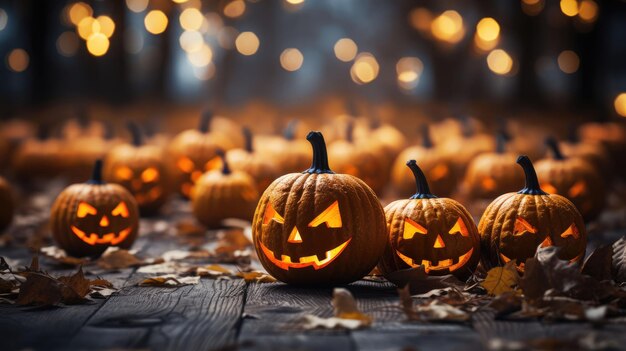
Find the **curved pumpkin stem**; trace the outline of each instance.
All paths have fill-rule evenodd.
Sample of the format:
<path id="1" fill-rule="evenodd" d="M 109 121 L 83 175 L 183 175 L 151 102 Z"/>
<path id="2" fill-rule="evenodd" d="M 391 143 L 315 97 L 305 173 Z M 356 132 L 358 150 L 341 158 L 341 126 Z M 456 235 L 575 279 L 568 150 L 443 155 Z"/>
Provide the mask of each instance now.
<path id="1" fill-rule="evenodd" d="M 217 149 L 217 154 L 220 158 L 222 163 L 222 174 L 227 175 L 232 173 L 232 172 L 227 161 L 225 152 L 221 149 L 219 149 L 218 151 Z"/>
<path id="2" fill-rule="evenodd" d="M 101 159 L 97 159 L 94 164 L 94 165 L 91 178 L 87 181 L 88 184 L 92 184 L 99 185 L 104 184 L 104 182 L 102 176 L 103 161 Z"/>
<path id="3" fill-rule="evenodd" d="M 208 110 L 202 113 L 199 125 L 198 130 L 203 133 L 207 133 L 208 132 L 210 128 L 210 124 L 213 117 L 213 112 L 209 110 Z"/>
<path id="4" fill-rule="evenodd" d="M 319 174 L 332 174 L 336 173 L 330 169 L 328 161 L 328 156 L 325 142 L 322 133 L 318 131 L 312 131 L 308 133 L 306 138 L 312 146 L 313 150 L 313 159 L 311 167 L 302 173 Z"/>
<path id="5" fill-rule="evenodd" d="M 533 165 L 528 156 L 523 155 L 518 157 L 517 162 L 523 169 L 525 174 L 525 185 L 524 189 L 520 190 L 517 194 L 538 195 L 549 195 L 541 189 L 539 183 L 536 172 Z"/>
<path id="6" fill-rule="evenodd" d="M 498 154 L 502 154 L 505 152 L 505 148 L 507 140 L 506 135 L 503 133 L 498 133 L 496 136 L 496 153 Z"/>
<path id="7" fill-rule="evenodd" d="M 564 160 L 565 158 L 560 149 L 558 142 L 555 138 L 549 136 L 546 140 L 546 144 L 552 152 L 554 159 L 559 160 Z"/>
<path id="8" fill-rule="evenodd" d="M 127 127 L 131 135 L 132 139 L 132 144 L 136 147 L 143 145 L 143 139 L 141 131 L 137 123 L 132 121 L 128 122 Z"/>
<path id="9" fill-rule="evenodd" d="M 411 170 L 414 176 L 416 184 L 417 190 L 415 194 L 409 198 L 411 199 L 427 199 L 436 198 L 438 197 L 431 193 L 427 180 L 422 170 L 417 164 L 415 160 L 409 160 L 406 164 Z"/>
<path id="10" fill-rule="evenodd" d="M 244 145 L 244 149 L 249 153 L 253 153 L 253 137 L 252 133 L 250 129 L 246 127 L 242 127 L 242 133 L 244 137 L 245 142 Z"/>
<path id="11" fill-rule="evenodd" d="M 286 140 L 290 141 L 294 140 L 295 136 L 295 131 L 299 121 L 295 119 L 289 121 L 283 132 L 283 136 Z"/>
<path id="12" fill-rule="evenodd" d="M 421 126 L 422 144 L 423 147 L 429 149 L 433 147 L 432 138 L 431 140 L 430 134 L 430 130 L 428 124 L 427 125 L 426 123 Z"/>

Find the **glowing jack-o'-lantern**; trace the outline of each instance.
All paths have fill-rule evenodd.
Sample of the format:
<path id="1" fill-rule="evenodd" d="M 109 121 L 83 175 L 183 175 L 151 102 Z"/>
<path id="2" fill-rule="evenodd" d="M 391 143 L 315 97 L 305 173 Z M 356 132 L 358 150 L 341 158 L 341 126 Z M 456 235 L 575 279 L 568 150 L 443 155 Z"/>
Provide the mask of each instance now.
<path id="1" fill-rule="evenodd" d="M 572 202 L 562 196 L 555 194 L 550 195 L 540 188 L 538 178 L 531 161 L 525 156 L 520 156 L 517 161 L 524 170 L 526 183 L 525 188 L 516 193 L 508 193 L 500 196 L 491 203 L 484 213 L 479 223 L 478 229 L 481 236 L 481 244 L 483 255 L 483 265 L 487 268 L 515 260 L 519 271 L 523 272 L 526 259 L 533 257 L 538 246 L 556 246 L 560 248 L 559 254 L 561 259 L 573 262 L 580 262 L 584 255 L 587 241 L 587 236 L 582 217 Z"/>
<path id="2" fill-rule="evenodd" d="M 475 269 L 480 258 L 480 240 L 476 226 L 470 214 L 460 203 L 448 198 L 439 198 L 431 193 L 425 176 L 414 159 L 405 164 L 412 170 L 417 186 L 417 193 L 407 200 L 394 201 L 385 207 L 385 211 L 389 238 L 386 250 L 378 266 L 385 275 L 397 270 L 422 266 L 428 275 L 440 275 L 453 274 L 462 279 L 469 277 Z"/>
<path id="3" fill-rule="evenodd" d="M 102 163 L 99 159 L 95 164 L 92 179 L 86 183 L 70 185 L 57 198 L 52 208 L 51 215 L 51 227 L 54 238 L 60 247 L 72 256 L 95 256 L 99 255 L 111 246 L 130 248 L 136 238 L 138 230 L 138 206 L 133 196 L 120 185 L 104 183 L 101 176 Z"/>
<path id="4" fill-rule="evenodd" d="M 361 179 L 345 174 L 336 174 L 329 168 L 326 148 L 322 134 L 318 132 L 310 132 L 307 138 L 313 148 L 313 165 L 302 173 L 287 174 L 277 179 L 266 189 L 257 206 L 252 226 L 254 242 L 259 259 L 268 272 L 283 282 L 302 285 L 322 285 L 348 283 L 359 279 L 371 271 L 378 261 L 384 249 L 385 241 L 385 225 L 383 209 L 373 191 Z"/>
<path id="5" fill-rule="evenodd" d="M 162 150 L 159 146 L 143 144 L 141 132 L 136 124 L 132 123 L 128 125 L 133 138 L 133 143 L 120 145 L 109 152 L 106 159 L 104 173 L 104 179 L 108 182 L 120 184 L 133 194 L 143 215 L 156 213 L 168 198 L 169 190 Z"/>
<path id="6" fill-rule="evenodd" d="M 205 112 L 202 116 L 198 130 L 187 130 L 180 133 L 173 139 L 168 148 L 169 157 L 172 162 L 170 166 L 172 178 L 172 182 L 176 189 L 184 196 L 188 198 L 192 196 L 192 191 L 195 184 L 200 177 L 204 172 L 219 169 L 221 165 L 220 159 L 216 152 L 220 149 L 225 151 L 234 147 L 233 142 L 223 134 L 216 132 L 209 132 L 209 128 L 211 121 L 213 115 L 209 112 Z"/>
<path id="7" fill-rule="evenodd" d="M 586 221 L 592 220 L 598 216 L 602 210 L 604 206 L 606 198 L 606 192 L 605 181 L 595 165 L 580 157 L 565 157 L 561 152 L 559 145 L 555 139 L 549 138 L 546 143 L 552 151 L 553 158 L 539 161 L 536 166 L 536 171 L 540 179 L 542 179 L 541 186 L 545 191 L 551 194 L 559 194 L 567 198 L 575 205 Z"/>

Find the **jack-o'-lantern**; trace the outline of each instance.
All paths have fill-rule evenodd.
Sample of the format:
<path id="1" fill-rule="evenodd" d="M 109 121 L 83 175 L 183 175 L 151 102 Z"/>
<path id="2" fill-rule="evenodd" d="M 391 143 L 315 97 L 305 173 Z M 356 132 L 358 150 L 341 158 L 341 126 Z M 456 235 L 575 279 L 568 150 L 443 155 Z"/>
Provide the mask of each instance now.
<path id="1" fill-rule="evenodd" d="M 464 116 L 460 121 L 462 128 L 462 133 L 458 135 L 451 135 L 443 139 L 439 146 L 440 152 L 447 156 L 451 161 L 456 173 L 461 177 L 465 174 L 466 168 L 472 159 L 482 153 L 495 151 L 495 141 L 492 135 L 481 133 L 476 133 L 475 128 L 469 123 L 470 119 Z"/>
<path id="2" fill-rule="evenodd" d="M 581 262 L 585 252 L 587 240 L 587 235 L 582 216 L 571 201 L 561 195 L 545 193 L 540 187 L 536 172 L 528 156 L 519 156 L 517 162 L 523 169 L 525 174 L 525 187 L 517 193 L 509 193 L 502 195 L 493 201 L 487 208 L 481 218 L 478 227 L 481 239 L 482 264 L 487 268 L 497 265 L 502 265 L 515 259 L 518 271 L 523 272 L 526 259 L 534 257 L 537 247 L 556 246 L 560 248 L 559 255 L 561 259 L 573 262 Z"/>
<path id="3" fill-rule="evenodd" d="M 169 158 L 171 163 L 169 168 L 172 176 L 172 183 L 175 189 L 183 196 L 189 198 L 195 183 L 204 172 L 221 168 L 220 158 L 217 153 L 218 149 L 226 150 L 231 144 L 229 140 L 222 134 L 209 131 L 212 115 L 210 112 L 205 112 L 202 116 L 198 130 L 193 129 L 184 131 L 177 135 L 171 142 L 168 149 Z"/>
<path id="4" fill-rule="evenodd" d="M 50 224 L 54 239 L 60 247 L 72 256 L 97 256 L 101 254 L 109 247 L 114 246 L 126 249 L 130 248 L 135 240 L 138 232 L 139 222 L 138 206 L 133 196 L 124 188 L 117 184 L 104 183 L 102 179 L 102 161 L 96 160 L 92 177 L 87 183 L 71 185 L 62 191 L 55 201 L 51 211 Z"/>
<path id="5" fill-rule="evenodd" d="M 433 144 L 430 137 L 430 131 L 428 125 L 423 125 L 421 129 L 422 139 L 422 144 L 409 147 L 400 153 L 394 162 L 391 173 L 392 184 L 397 193 L 402 196 L 406 196 L 412 193 L 415 185 L 414 180 L 410 173 L 406 171 L 406 160 L 413 159 L 418 163 L 423 171 L 428 177 L 432 188 L 434 192 L 443 196 L 450 196 L 456 188 L 457 180 L 457 176 L 449 158 L 441 153 Z"/>
<path id="6" fill-rule="evenodd" d="M 208 227 L 218 227 L 225 218 L 235 218 L 247 220 L 251 220 L 259 197 L 259 193 L 256 188 L 253 178 L 241 171 L 236 171 L 231 169 L 223 151 L 218 149 L 218 156 L 220 160 L 221 169 L 209 171 L 203 174 L 198 180 L 192 194 L 192 211 L 194 215 L 200 222 Z"/>
<path id="7" fill-rule="evenodd" d="M 606 187 L 604 179 L 597 170 L 595 166 L 582 158 L 574 157 L 565 157 L 561 152 L 557 141 L 553 138 L 549 138 L 546 143 L 552 151 L 553 159 L 545 159 L 537 162 L 535 169 L 541 181 L 540 185 L 543 190 L 551 194 L 559 194 L 569 199 L 576 207 L 582 215 L 585 220 L 589 221 L 597 217 L 604 207 L 606 196 Z"/>
<path id="8" fill-rule="evenodd" d="M 414 176 L 417 187 L 417 192 L 407 200 L 396 200 L 385 207 L 388 235 L 388 241 L 385 253 L 379 264 L 379 268 L 384 275 L 398 270 L 422 266 L 428 275 L 441 275 L 452 274 L 462 279 L 467 279 L 474 271 L 480 259 L 480 238 L 475 224 L 471 216 L 464 206 L 452 199 L 446 198 L 439 198 L 431 193 L 425 176 L 414 159 L 405 163 L 411 170 Z"/>
<path id="9" fill-rule="evenodd" d="M 11 188 L 9 184 L 4 178 L 0 177 L 0 204 L 2 204 L 0 211 L 0 235 L 3 234 L 4 229 L 8 227 L 12 220 L 14 211 L 14 201 L 12 192 Z"/>
<path id="10" fill-rule="evenodd" d="M 146 215 L 153 214 L 158 211 L 165 202 L 169 194 L 169 185 L 167 181 L 166 168 L 163 158 L 162 148 L 154 145 L 144 144 L 141 132 L 136 124 L 130 122 L 129 127 L 132 137 L 132 144 L 123 144 L 116 147 L 109 152 L 106 158 L 104 173 L 104 179 L 108 182 L 119 184 L 123 186 L 132 193 L 138 203 L 141 214 Z"/>
<path id="11" fill-rule="evenodd" d="M 21 179 L 29 181 L 33 179 L 44 179 L 59 176 L 64 170 L 67 160 L 62 157 L 63 144 L 59 139 L 49 137 L 49 128 L 43 124 L 39 126 L 38 134 L 36 138 L 28 139 L 18 146 L 12 161 L 12 167 L 18 179 Z"/>
<path id="12" fill-rule="evenodd" d="M 594 142 L 584 141 L 579 138 L 577 129 L 574 129 L 570 132 L 567 140 L 559 142 L 559 147 L 564 157 L 579 157 L 593 164 L 603 177 L 608 179 L 613 178 L 611 158 L 606 148 L 603 144 Z"/>
<path id="13" fill-rule="evenodd" d="M 295 138 L 296 130 L 301 123 L 297 120 L 291 120 L 288 124 L 283 133 L 282 137 L 260 137 L 253 140 L 254 150 L 262 157 L 269 159 L 274 164 L 277 174 L 283 174 L 297 172 L 301 172 L 309 166 L 310 158 L 310 146 L 304 139 Z"/>
<path id="14" fill-rule="evenodd" d="M 338 140 L 329 145 L 328 152 L 329 156 L 332 160 L 334 169 L 339 173 L 352 175 L 362 180 L 378 194 L 381 194 L 387 181 L 388 173 L 381 170 L 385 168 L 380 156 L 376 154 L 375 148 L 370 144 L 365 142 L 357 143 L 353 140 L 353 124 L 349 123 L 346 130 L 346 140 Z"/>
<path id="15" fill-rule="evenodd" d="M 519 172 L 515 163 L 517 156 L 509 152 L 505 152 L 505 135 L 498 135 L 497 139 L 496 152 L 490 152 L 481 154 L 475 157 L 470 163 L 466 172 L 463 184 L 466 193 L 473 198 L 492 199 L 503 193 L 514 191 L 522 187 L 524 183 L 524 178 L 523 174 Z"/>
<path id="16" fill-rule="evenodd" d="M 253 136 L 251 131 L 247 128 L 242 128 L 245 141 L 245 145 L 244 149 L 234 149 L 230 150 L 226 153 L 226 157 L 230 165 L 232 170 L 245 172 L 254 179 L 257 189 L 261 192 L 265 190 L 278 175 L 276 166 L 270 159 L 259 154 L 253 149 Z"/>
<path id="17" fill-rule="evenodd" d="M 623 177 L 626 176 L 626 151 L 626 127 L 623 123 L 611 122 L 609 123 L 587 123 L 580 126 L 579 131 L 579 135 L 584 142 L 599 143 L 603 145 L 609 153 L 611 157 L 614 166 L 613 170 Z"/>
<path id="18" fill-rule="evenodd" d="M 385 221 L 383 209 L 375 194 L 368 185 L 354 176 L 334 173 L 329 167 L 327 152 L 323 136 L 320 132 L 310 132 L 307 138 L 313 148 L 313 162 L 311 167 L 302 173 L 287 174 L 277 179 L 266 189 L 257 206 L 252 226 L 254 243 L 259 259 L 266 270 L 277 279 L 290 284 L 307 285 L 325 285 L 349 283 L 361 278 L 373 269 L 383 252 L 385 245 Z"/>

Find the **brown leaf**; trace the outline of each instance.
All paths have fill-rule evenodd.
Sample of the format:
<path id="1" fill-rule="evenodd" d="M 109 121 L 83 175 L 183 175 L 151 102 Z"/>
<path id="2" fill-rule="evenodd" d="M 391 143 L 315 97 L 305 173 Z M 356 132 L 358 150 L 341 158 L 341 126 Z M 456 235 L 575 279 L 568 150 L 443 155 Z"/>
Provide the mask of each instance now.
<path id="1" fill-rule="evenodd" d="M 39 255 L 37 254 L 35 254 L 32 258 L 30 266 L 28 268 L 29 271 L 37 272 L 40 271 L 39 260 Z"/>
<path id="2" fill-rule="evenodd" d="M 193 285 L 198 284 L 200 277 L 181 277 L 174 275 L 165 275 L 161 276 L 147 278 L 138 284 L 140 286 L 165 287 L 177 287 L 187 285 Z"/>
<path id="3" fill-rule="evenodd" d="M 546 284 L 547 278 L 542 266 L 538 259 L 533 257 L 526 260 L 524 274 L 520 280 L 519 285 L 526 299 L 534 300 L 537 299 L 541 299 L 549 288 L 550 287 Z"/>
<path id="4" fill-rule="evenodd" d="M 613 278 L 618 284 L 621 283 L 626 282 L 626 237 L 623 237 L 618 240 L 612 245 L 613 252 L 612 259 L 612 268 Z"/>
<path id="5" fill-rule="evenodd" d="M 584 262 L 582 268 L 582 273 L 592 277 L 599 281 L 608 280 L 612 280 L 612 265 L 613 247 L 610 245 L 605 245 L 594 250 Z"/>
<path id="6" fill-rule="evenodd" d="M 442 302 L 436 299 L 431 299 L 420 305 L 414 306 L 413 303 L 413 299 L 410 294 L 408 287 L 398 289 L 402 309 L 407 317 L 408 320 L 415 321 L 434 321 L 457 322 L 465 322 L 470 319 L 470 315 L 462 310 L 458 308 Z"/>
<path id="7" fill-rule="evenodd" d="M 495 297 L 487 306 L 495 310 L 496 312 L 496 318 L 498 318 L 512 313 L 518 311 L 522 308 L 522 297 L 518 293 L 514 292 L 507 292 Z"/>
<path id="8" fill-rule="evenodd" d="M 143 261 L 139 259 L 128 251 L 129 250 L 118 249 L 105 254 L 97 260 L 97 265 L 101 268 L 107 270 L 117 270 L 126 268 L 139 266 L 143 264 Z"/>
<path id="9" fill-rule="evenodd" d="M 369 315 L 363 313 L 358 309 L 356 301 L 354 297 L 347 289 L 341 288 L 335 288 L 333 291 L 333 295 L 332 304 L 334 309 L 334 313 L 336 317 L 344 319 L 350 319 L 362 321 L 363 325 L 370 326 L 373 320 Z"/>
<path id="10" fill-rule="evenodd" d="M 248 272 L 237 272 L 236 276 L 242 278 L 247 282 L 268 283 L 273 283 L 277 281 L 275 278 L 268 274 L 264 272 L 256 271 L 252 271 Z"/>
<path id="11" fill-rule="evenodd" d="M 105 279 L 99 278 L 90 281 L 90 286 L 93 287 L 100 287 L 107 288 L 111 289 L 114 288 L 113 284 L 109 281 Z"/>
<path id="12" fill-rule="evenodd" d="M 62 265 L 71 266 L 76 266 L 83 265 L 89 262 L 89 259 L 85 258 L 78 258 L 66 255 L 65 251 L 55 246 L 45 247 L 41 248 L 41 252 L 47 257 L 53 260 Z"/>
<path id="13" fill-rule="evenodd" d="M 463 288 L 464 284 L 455 277 L 451 275 L 441 276 L 428 276 L 421 265 L 416 268 L 401 270 L 389 274 L 385 277 L 398 287 L 408 286 L 410 294 L 423 294 L 435 289 L 440 289 L 450 287 Z"/>
<path id="14" fill-rule="evenodd" d="M 63 276 L 58 278 L 58 281 L 64 284 L 72 290 L 77 295 L 82 298 L 88 294 L 91 289 L 89 288 L 91 287 L 90 280 L 85 278 L 83 271 L 81 266 L 78 271 L 74 274 L 70 276 Z M 67 294 L 64 288 L 64 292 L 68 295 L 64 297 L 64 301 L 74 298 L 74 294 Z"/>
<path id="15" fill-rule="evenodd" d="M 35 272 L 28 273 L 25 283 L 21 283 L 19 295 L 16 301 L 18 305 L 42 305 L 46 306 L 59 304 L 63 300 L 62 284 L 54 278 L 44 274 Z"/>
<path id="16" fill-rule="evenodd" d="M 495 267 L 489 270 L 485 279 L 481 284 L 487 291 L 491 295 L 497 296 L 505 293 L 514 291 L 519 281 L 519 277 L 514 260 L 507 262 L 503 267 Z"/>

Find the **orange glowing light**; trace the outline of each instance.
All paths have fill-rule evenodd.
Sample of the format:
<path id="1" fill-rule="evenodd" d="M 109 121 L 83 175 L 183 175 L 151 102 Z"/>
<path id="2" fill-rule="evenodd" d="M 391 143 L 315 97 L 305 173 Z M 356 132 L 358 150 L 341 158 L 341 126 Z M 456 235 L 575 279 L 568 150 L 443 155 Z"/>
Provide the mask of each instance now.
<path id="1" fill-rule="evenodd" d="M 505 51 L 501 49 L 498 49 L 491 51 L 487 57 L 487 63 L 490 70 L 495 73 L 499 75 L 506 75 L 510 73 L 513 67 L 513 60 L 509 54 Z"/>
<path id="2" fill-rule="evenodd" d="M 110 44 L 108 38 L 104 34 L 100 33 L 92 33 L 87 40 L 87 49 L 89 53 L 96 57 L 103 56 L 108 50 Z"/>
<path id="3" fill-rule="evenodd" d="M 233 0 L 228 3 L 224 8 L 223 12 L 225 16 L 231 18 L 235 18 L 239 17 L 244 14 L 244 13 L 246 9 L 246 5 L 244 1 L 242 0 Z"/>
<path id="4" fill-rule="evenodd" d="M 615 111 L 622 117 L 626 117 L 626 92 L 622 92 L 615 97 L 614 104 Z"/>
<path id="5" fill-rule="evenodd" d="M 93 12 L 92 7 L 87 4 L 83 2 L 77 2 L 72 5 L 69 9 L 68 15 L 70 20 L 72 24 L 77 25 L 83 18 L 92 16 Z"/>
<path id="6" fill-rule="evenodd" d="M 348 38 L 341 38 L 335 43 L 334 48 L 334 52 L 336 57 L 341 61 L 346 62 L 350 62 L 357 56 L 358 48 L 356 44 L 352 39 Z"/>
<path id="7" fill-rule="evenodd" d="M 309 227 L 316 227 L 326 222 L 326 228 L 342 228 L 342 221 L 338 203 L 337 199 L 336 201 L 331 204 L 331 205 L 308 224 Z"/>
<path id="8" fill-rule="evenodd" d="M 249 31 L 243 32 L 238 35 L 235 41 L 235 45 L 237 49 L 237 51 L 243 55 L 247 56 L 254 55 L 258 51 L 260 43 L 258 38 L 255 33 Z"/>
<path id="9" fill-rule="evenodd" d="M 192 30 L 197 31 L 201 28 L 204 21 L 204 17 L 202 13 L 196 8 L 191 7 L 184 10 L 181 14 L 179 18 L 180 24 L 183 29 L 188 30 Z"/>
<path id="10" fill-rule="evenodd" d="M 431 34 L 437 39 L 446 43 L 455 44 L 462 40 L 465 34 L 465 31 L 463 25 L 463 20 L 460 14 L 456 11 L 452 10 L 448 10 L 435 18 L 431 23 Z"/>
<path id="11" fill-rule="evenodd" d="M 136 13 L 139 13 L 144 11 L 147 7 L 149 3 L 149 0 L 126 0 L 126 5 L 129 9 L 130 10 Z"/>
<path id="12" fill-rule="evenodd" d="M 288 48 L 283 51 L 280 56 L 280 63 L 283 69 L 290 71 L 295 71 L 299 70 L 303 63 L 304 59 L 303 55 L 298 49 L 292 48 Z"/>
<path id="13" fill-rule="evenodd" d="M 355 61 L 352 66 L 350 71 L 351 77 L 354 82 L 358 84 L 366 84 L 371 82 L 377 78 L 379 71 L 379 65 L 376 59 L 372 54 L 368 53 L 361 53 L 356 57 Z"/>
<path id="14" fill-rule="evenodd" d="M 577 15 L 579 11 L 578 7 L 578 3 L 577 0 L 560 0 L 560 8 L 562 13 L 569 17 L 572 17 Z"/>
<path id="15" fill-rule="evenodd" d="M 79 42 L 78 38 L 75 33 L 70 31 L 66 31 L 61 34 L 58 38 L 56 42 L 56 46 L 58 51 L 62 56 L 69 57 L 75 55 L 78 50 L 79 46 Z"/>
<path id="16" fill-rule="evenodd" d="M 144 19 L 144 23 L 146 30 L 150 33 L 155 35 L 163 33 L 166 29 L 168 24 L 168 20 L 166 15 L 162 11 L 158 10 L 152 10 L 146 15 Z"/>
<path id="17" fill-rule="evenodd" d="M 580 62 L 578 55 L 574 51 L 568 50 L 563 50 L 558 56 L 557 60 L 559 68 L 565 73 L 570 74 L 574 73 L 578 70 Z"/>
<path id="18" fill-rule="evenodd" d="M 8 54 L 7 59 L 7 63 L 10 70 L 17 73 L 25 71 L 28 68 L 30 59 L 28 54 L 25 50 L 21 49 L 14 49 Z"/>

